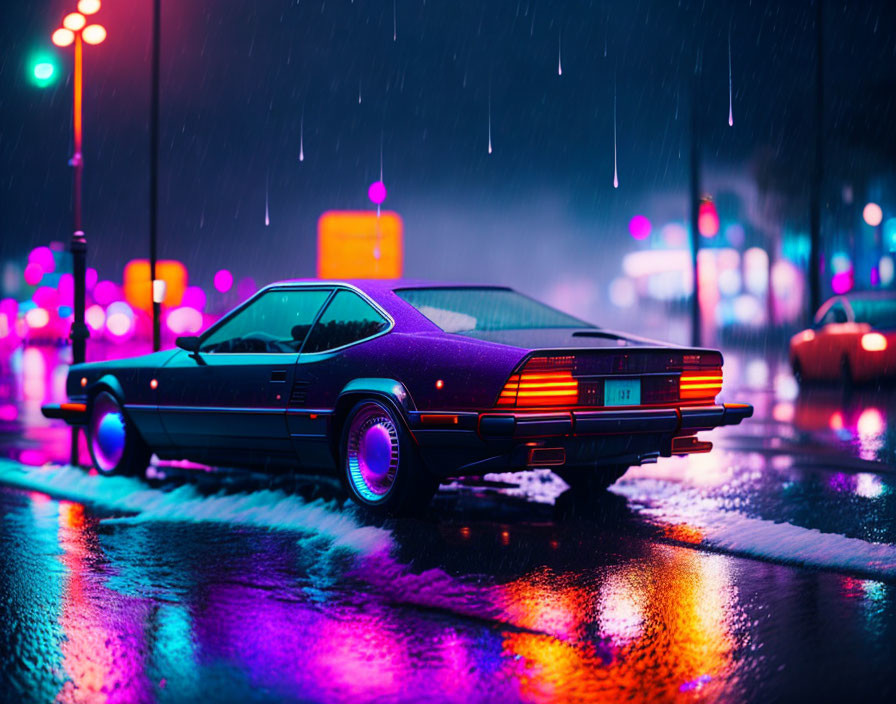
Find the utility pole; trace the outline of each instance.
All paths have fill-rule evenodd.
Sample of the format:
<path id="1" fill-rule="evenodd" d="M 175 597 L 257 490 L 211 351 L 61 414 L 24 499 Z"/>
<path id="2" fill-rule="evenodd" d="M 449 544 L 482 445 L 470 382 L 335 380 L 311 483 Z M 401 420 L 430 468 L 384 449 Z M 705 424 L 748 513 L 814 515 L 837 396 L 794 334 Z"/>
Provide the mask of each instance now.
<path id="1" fill-rule="evenodd" d="M 149 201 L 150 215 L 149 219 L 150 251 L 150 284 L 152 307 L 153 351 L 159 351 L 160 345 L 161 291 L 157 291 L 156 276 L 157 254 L 158 194 L 159 123 L 160 55 L 161 0 L 153 0 L 151 101 L 150 116 L 150 172 Z"/>
<path id="2" fill-rule="evenodd" d="M 823 109 L 824 105 L 823 36 L 823 0 L 816 0 L 816 70 L 815 115 L 814 123 L 815 133 L 815 152 L 811 184 L 810 203 L 810 246 L 808 266 L 809 292 L 808 309 L 808 319 L 811 320 L 821 304 L 820 266 L 821 262 L 821 194 L 824 170 L 823 154 L 824 140 Z"/>
<path id="3" fill-rule="evenodd" d="M 700 131 L 699 108 L 700 103 L 701 55 L 698 50 L 691 87 L 690 126 L 691 135 L 690 156 L 690 227 L 693 281 L 691 303 L 691 346 L 698 347 L 702 344 L 699 291 L 698 256 L 700 243 L 699 214 L 701 198 Z"/>

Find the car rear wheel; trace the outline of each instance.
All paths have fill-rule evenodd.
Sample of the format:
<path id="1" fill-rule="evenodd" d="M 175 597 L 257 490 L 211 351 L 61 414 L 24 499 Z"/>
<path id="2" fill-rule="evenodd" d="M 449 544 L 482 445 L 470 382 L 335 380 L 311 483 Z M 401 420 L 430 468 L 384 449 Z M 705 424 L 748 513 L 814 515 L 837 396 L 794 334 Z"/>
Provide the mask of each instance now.
<path id="1" fill-rule="evenodd" d="M 802 383 L 804 380 L 804 375 L 801 363 L 798 358 L 793 360 L 792 367 L 792 372 L 795 379 L 798 383 Z"/>
<path id="2" fill-rule="evenodd" d="M 101 391 L 92 400 L 87 433 L 88 445 L 94 467 L 102 474 L 136 474 L 146 469 L 151 455 L 150 450 L 126 415 L 118 399 L 108 391 Z"/>
<path id="3" fill-rule="evenodd" d="M 438 481 L 430 475 L 420 461 L 413 440 L 398 415 L 387 404 L 372 400 L 365 400 L 356 404 L 349 413 L 343 426 L 340 457 L 343 482 L 353 500 L 368 509 L 381 514 L 401 514 L 417 512 L 428 505 L 438 486 Z"/>
<path id="4" fill-rule="evenodd" d="M 609 466 L 585 467 L 560 467 L 553 470 L 570 488 L 574 493 L 595 493 L 604 491 L 628 471 L 628 465 L 611 465 Z"/>

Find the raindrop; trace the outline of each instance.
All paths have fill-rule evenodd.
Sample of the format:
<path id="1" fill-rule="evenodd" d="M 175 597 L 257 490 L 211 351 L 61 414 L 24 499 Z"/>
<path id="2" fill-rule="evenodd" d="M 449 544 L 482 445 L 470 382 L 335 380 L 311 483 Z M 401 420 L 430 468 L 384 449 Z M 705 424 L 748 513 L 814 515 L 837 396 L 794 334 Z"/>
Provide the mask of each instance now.
<path id="1" fill-rule="evenodd" d="M 616 190 L 619 186 L 618 174 L 617 151 L 617 103 L 616 82 L 615 73 L 614 75 L 614 99 L 613 122 L 614 152 L 614 172 L 613 185 Z"/>
<path id="2" fill-rule="evenodd" d="M 358 104 L 361 104 L 362 102 L 361 84 L 361 80 L 359 78 L 358 97 Z"/>
<path id="3" fill-rule="evenodd" d="M 393 0 L 393 41 L 397 41 L 397 19 L 396 0 Z"/>
<path id="4" fill-rule="evenodd" d="M 562 29 L 558 34 L 558 76 L 562 76 Z"/>
<path id="5" fill-rule="evenodd" d="M 299 161 L 304 162 L 303 138 L 304 126 L 304 108 L 303 108 L 300 125 L 300 146 Z"/>
<path id="6" fill-rule="evenodd" d="M 265 217 L 264 221 L 266 226 L 270 226 L 269 207 L 269 180 L 266 176 L 265 197 Z"/>
<path id="7" fill-rule="evenodd" d="M 489 86 L 488 103 L 488 154 L 492 154 L 493 148 L 492 148 L 491 125 L 491 89 Z"/>
<path id="8" fill-rule="evenodd" d="M 731 42 L 731 28 L 729 23 L 728 42 L 728 63 L 729 85 L 729 109 L 728 122 L 729 126 L 733 126 L 733 104 L 732 71 Z"/>

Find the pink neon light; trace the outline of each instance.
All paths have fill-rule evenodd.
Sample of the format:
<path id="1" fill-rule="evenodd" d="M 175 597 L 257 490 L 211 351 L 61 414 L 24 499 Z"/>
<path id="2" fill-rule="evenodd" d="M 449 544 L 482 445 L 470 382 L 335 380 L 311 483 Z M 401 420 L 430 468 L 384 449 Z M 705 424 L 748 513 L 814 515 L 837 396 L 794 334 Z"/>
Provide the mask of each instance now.
<path id="1" fill-rule="evenodd" d="M 645 240 L 650 234 L 652 227 L 650 220 L 646 216 L 640 215 L 636 215 L 629 221 L 629 231 L 632 237 L 637 240 Z"/>
<path id="2" fill-rule="evenodd" d="M 216 272 L 214 276 L 214 286 L 216 290 L 222 293 L 228 292 L 233 287 L 233 277 L 230 271 L 226 269 L 223 269 Z"/>
<path id="3" fill-rule="evenodd" d="M 44 271 L 39 264 L 32 262 L 27 264 L 24 270 L 24 281 L 30 286 L 37 286 L 43 277 Z"/>
<path id="4" fill-rule="evenodd" d="M 385 201 L 387 194 L 386 187 L 382 181 L 375 181 L 369 186 L 368 193 L 369 198 L 374 204 L 379 205 Z"/>

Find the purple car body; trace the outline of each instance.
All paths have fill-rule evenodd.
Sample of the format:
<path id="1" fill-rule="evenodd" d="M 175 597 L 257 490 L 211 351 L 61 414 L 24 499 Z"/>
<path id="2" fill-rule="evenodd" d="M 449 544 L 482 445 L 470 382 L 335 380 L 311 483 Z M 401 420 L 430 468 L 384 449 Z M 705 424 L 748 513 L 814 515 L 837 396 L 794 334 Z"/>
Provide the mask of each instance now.
<path id="1" fill-rule="evenodd" d="M 199 337 L 178 339 L 179 348 L 134 358 L 73 366 L 68 377 L 69 404 L 44 407 L 44 414 L 86 426 L 95 463 L 101 471 L 114 472 L 147 461 L 150 451 L 163 459 L 182 458 L 208 464 L 255 467 L 273 471 L 338 471 L 360 503 L 394 509 L 421 502 L 443 478 L 550 465 L 572 484 L 602 476 L 605 485 L 629 466 L 664 456 L 709 450 L 710 444 L 696 440 L 697 431 L 738 422 L 753 412 L 746 404 L 716 404 L 723 360 L 717 351 L 670 346 L 597 328 L 504 288 L 403 280 L 301 281 L 278 282 L 263 289 Z M 426 478 L 419 481 L 402 478 L 412 473 Z"/>

